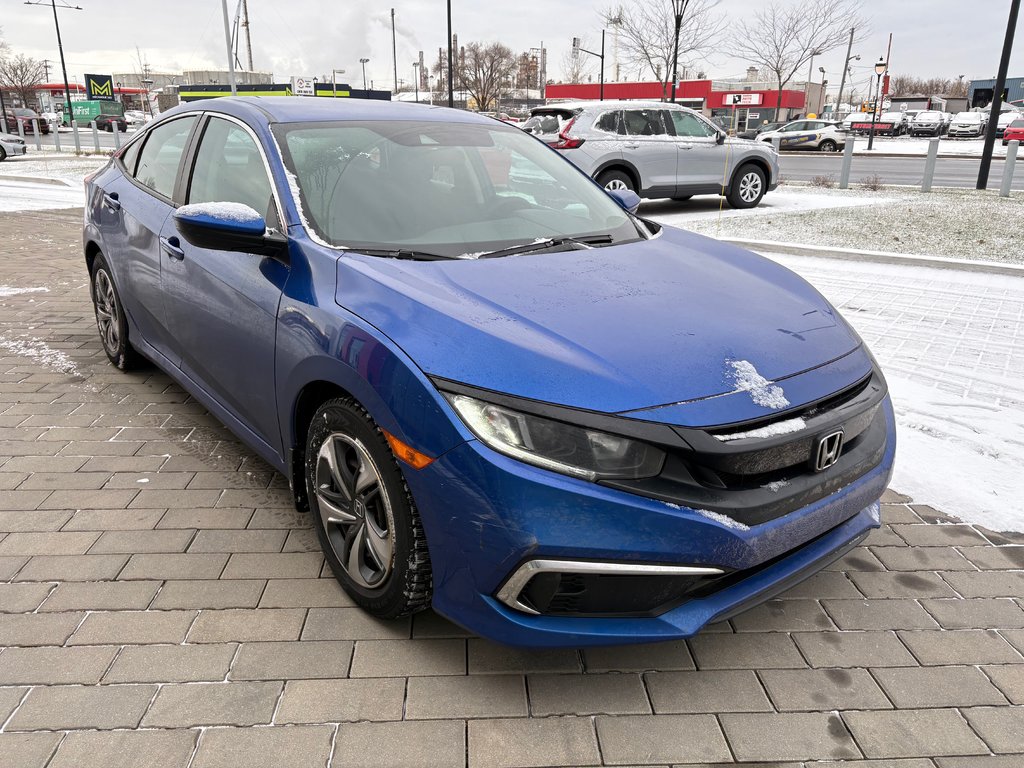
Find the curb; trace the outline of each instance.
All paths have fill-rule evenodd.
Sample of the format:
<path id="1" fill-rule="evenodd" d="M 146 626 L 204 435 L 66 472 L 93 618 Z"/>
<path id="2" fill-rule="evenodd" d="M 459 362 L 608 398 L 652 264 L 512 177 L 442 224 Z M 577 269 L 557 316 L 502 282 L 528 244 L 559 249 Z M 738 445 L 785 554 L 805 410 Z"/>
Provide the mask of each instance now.
<path id="1" fill-rule="evenodd" d="M 927 154 L 884 153 L 872 151 L 871 153 L 854 151 L 854 158 L 911 159 L 927 160 Z M 794 151 L 780 152 L 780 156 L 791 157 L 803 156 L 810 157 L 843 157 L 843 152 L 826 153 L 809 151 L 800 152 Z M 945 154 L 939 153 L 936 159 L 948 159 L 981 161 L 982 155 Z M 1005 159 L 1005 155 L 993 152 L 992 160 Z"/>
<path id="2" fill-rule="evenodd" d="M 919 266 L 956 271 L 1005 275 L 1024 278 L 1024 265 L 1006 264 L 987 261 L 978 261 L 932 256 L 899 254 L 888 252 L 848 249 L 839 249 L 830 247 L 767 241 L 727 238 L 720 238 L 725 242 L 759 252 L 835 259 L 840 260 L 912 266 Z"/>
<path id="3" fill-rule="evenodd" d="M 0 175 L 0 181 L 18 181 L 30 183 L 46 184 L 60 186 L 73 187 L 77 185 L 58 179 L 46 177 L 11 175 Z"/>

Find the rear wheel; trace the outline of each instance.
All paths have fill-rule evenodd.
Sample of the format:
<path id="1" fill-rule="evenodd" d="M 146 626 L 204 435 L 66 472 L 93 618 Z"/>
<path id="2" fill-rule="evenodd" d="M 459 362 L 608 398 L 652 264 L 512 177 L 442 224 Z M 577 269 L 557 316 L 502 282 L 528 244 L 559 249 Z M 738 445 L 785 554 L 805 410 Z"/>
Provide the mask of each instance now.
<path id="1" fill-rule="evenodd" d="M 324 554 L 338 581 L 353 600 L 365 610 L 380 618 L 397 618 L 429 607 L 431 594 L 431 565 L 421 521 L 398 465 L 384 435 L 366 411 L 352 398 L 339 398 L 325 402 L 315 414 L 309 428 L 305 456 L 305 479 L 310 508 Z"/>
<path id="2" fill-rule="evenodd" d="M 0 162 L 1 162 L 6 159 L 7 155 L 6 152 L 2 146 L 0 146 Z"/>
<path id="3" fill-rule="evenodd" d="M 91 277 L 91 289 L 98 331 L 105 353 L 113 365 L 119 369 L 125 371 L 137 368 L 143 363 L 142 359 L 129 343 L 129 334 L 125 314 L 107 262 L 102 254 L 97 254 L 94 260 Z"/>
<path id="4" fill-rule="evenodd" d="M 619 170 L 608 170 L 598 175 L 597 181 L 603 188 L 609 191 L 623 191 L 627 190 L 637 192 L 636 186 L 630 176 L 624 172 Z"/>
<path id="5" fill-rule="evenodd" d="M 766 191 L 766 181 L 764 172 L 754 164 L 748 164 L 740 167 L 734 176 L 732 184 L 726 196 L 731 207 L 739 209 L 752 208 L 759 204 Z"/>
<path id="6" fill-rule="evenodd" d="M 836 142 L 832 140 L 827 139 L 822 141 L 819 145 L 819 151 L 824 152 L 834 152 L 839 148 Z"/>

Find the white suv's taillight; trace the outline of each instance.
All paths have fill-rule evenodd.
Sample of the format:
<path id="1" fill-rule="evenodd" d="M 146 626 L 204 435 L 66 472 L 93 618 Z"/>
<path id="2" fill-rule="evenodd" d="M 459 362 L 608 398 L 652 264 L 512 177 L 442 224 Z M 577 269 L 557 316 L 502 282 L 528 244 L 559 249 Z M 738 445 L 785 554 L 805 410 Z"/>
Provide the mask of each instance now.
<path id="1" fill-rule="evenodd" d="M 558 135 L 558 141 L 551 145 L 553 149 L 572 149 L 580 147 L 585 141 L 585 139 L 570 136 L 569 133 L 575 122 L 576 118 L 571 118 Z"/>

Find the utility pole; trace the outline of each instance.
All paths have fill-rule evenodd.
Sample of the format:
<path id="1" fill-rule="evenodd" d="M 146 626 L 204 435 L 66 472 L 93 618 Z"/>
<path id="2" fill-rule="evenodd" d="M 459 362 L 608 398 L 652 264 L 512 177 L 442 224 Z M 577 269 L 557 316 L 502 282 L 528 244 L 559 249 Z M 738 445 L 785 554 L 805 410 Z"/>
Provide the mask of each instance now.
<path id="1" fill-rule="evenodd" d="M 987 188 L 988 179 L 997 129 L 997 125 L 1014 39 L 1020 7 L 1021 0 L 1011 0 L 1011 4 L 1007 28 L 1000 62 L 993 94 L 983 151 L 976 188 L 980 190 Z"/>
<path id="2" fill-rule="evenodd" d="M 393 53 L 393 68 L 395 88 L 396 95 L 398 92 L 397 61 L 396 32 L 395 23 L 395 9 L 391 7 L 391 21 L 392 31 Z"/>
<path id="3" fill-rule="evenodd" d="M 855 28 L 851 28 L 847 52 L 844 66 L 843 67 L 839 93 L 837 99 L 837 110 L 841 110 L 842 106 L 842 97 L 849 65 L 852 55 L 852 47 L 854 40 L 855 32 Z"/>
<path id="4" fill-rule="evenodd" d="M 237 88 L 234 64 L 234 57 L 232 45 L 229 18 L 227 4 L 227 0 L 222 0 L 222 5 L 223 19 L 229 74 L 231 96 L 237 96 Z"/>
<path id="5" fill-rule="evenodd" d="M 448 55 L 447 59 L 448 67 L 448 106 L 454 109 L 454 82 L 453 41 L 451 0 L 447 0 L 447 41 Z"/>
<path id="6" fill-rule="evenodd" d="M 253 72 L 253 63 L 248 6 L 247 0 L 242 0 L 242 10 L 243 16 L 242 25 L 245 34 L 248 70 Z"/>
<path id="7" fill-rule="evenodd" d="M 72 121 L 72 112 L 70 94 L 70 90 L 62 44 L 57 11 L 58 7 L 56 0 L 49 0 L 53 13 L 64 84 L 66 112 L 69 123 Z M 48 4 L 43 0 L 25 0 L 25 5 L 43 5 Z M 81 6 L 71 6 L 62 1 L 60 9 L 83 10 Z"/>
<path id="8" fill-rule="evenodd" d="M 42 63 L 44 70 L 44 74 L 45 80 L 48 84 L 50 82 L 49 77 L 50 79 L 50 63 L 48 59 L 44 59 Z"/>

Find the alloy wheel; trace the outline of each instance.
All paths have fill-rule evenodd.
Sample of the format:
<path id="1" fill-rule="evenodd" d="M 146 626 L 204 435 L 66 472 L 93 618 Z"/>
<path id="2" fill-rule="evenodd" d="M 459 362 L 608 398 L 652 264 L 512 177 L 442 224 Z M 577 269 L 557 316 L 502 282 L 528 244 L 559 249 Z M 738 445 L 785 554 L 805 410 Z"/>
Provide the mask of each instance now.
<path id="1" fill-rule="evenodd" d="M 749 203 L 755 201 L 760 196 L 762 183 L 760 175 L 752 171 L 747 173 L 740 179 L 739 190 L 739 196 L 745 202 Z"/>
<path id="2" fill-rule="evenodd" d="M 112 282 L 105 269 L 100 269 L 96 271 L 93 283 L 93 291 L 98 331 L 106 352 L 110 355 L 117 355 L 120 340 L 119 331 L 119 319 L 117 302 Z"/>
<path id="3" fill-rule="evenodd" d="M 623 191 L 631 189 L 625 182 L 620 179 L 615 178 L 608 181 L 605 185 L 605 189 L 609 191 Z"/>
<path id="4" fill-rule="evenodd" d="M 394 549 L 394 519 L 390 502 L 378 469 L 366 448 L 359 440 L 338 431 L 327 436 L 319 448 L 315 473 L 315 493 L 321 521 L 335 555 L 352 581 L 365 588 L 376 588 L 383 584 L 391 572 Z"/>

